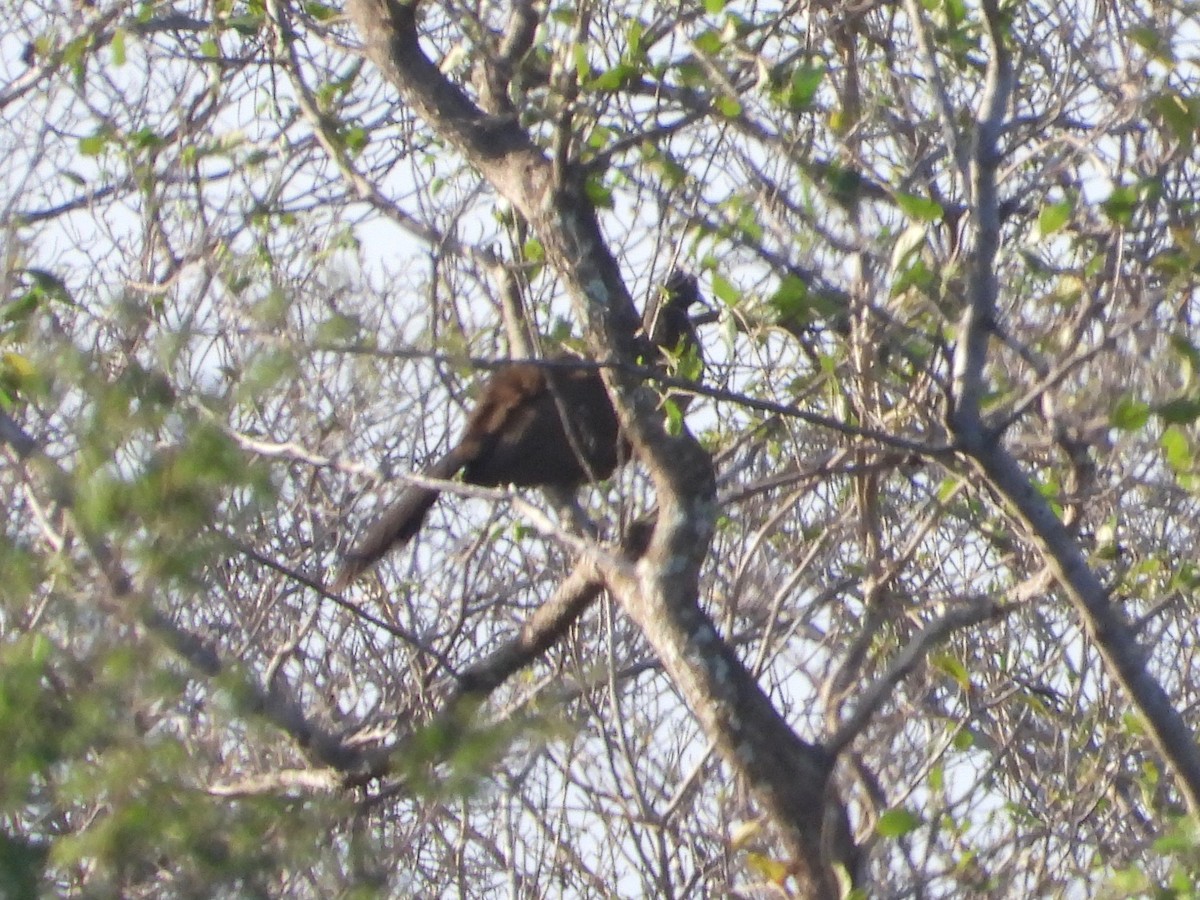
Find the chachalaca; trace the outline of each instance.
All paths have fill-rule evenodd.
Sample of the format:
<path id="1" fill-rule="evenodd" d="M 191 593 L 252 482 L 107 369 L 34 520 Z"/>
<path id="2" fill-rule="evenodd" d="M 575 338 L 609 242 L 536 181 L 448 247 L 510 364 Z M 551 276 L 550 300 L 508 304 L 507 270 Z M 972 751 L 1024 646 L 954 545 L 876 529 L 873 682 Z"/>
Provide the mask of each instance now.
<path id="1" fill-rule="evenodd" d="M 427 478 L 450 479 L 461 470 L 464 482 L 482 486 L 508 485 L 549 488 L 563 494 L 588 482 L 606 479 L 631 453 L 597 366 L 572 367 L 578 357 L 563 354 L 548 364 L 516 362 L 497 369 L 484 384 L 479 401 L 469 415 L 461 439 L 448 453 L 422 471 Z M 410 484 L 345 554 L 333 591 L 341 591 L 394 547 L 404 545 L 415 536 L 440 492 L 429 487 Z M 663 351 L 686 351 L 690 346 L 700 352 L 688 307 L 700 300 L 697 282 L 691 274 L 675 271 L 664 285 L 661 303 L 647 303 L 639 344 L 644 363 L 661 369 L 665 361 Z"/>

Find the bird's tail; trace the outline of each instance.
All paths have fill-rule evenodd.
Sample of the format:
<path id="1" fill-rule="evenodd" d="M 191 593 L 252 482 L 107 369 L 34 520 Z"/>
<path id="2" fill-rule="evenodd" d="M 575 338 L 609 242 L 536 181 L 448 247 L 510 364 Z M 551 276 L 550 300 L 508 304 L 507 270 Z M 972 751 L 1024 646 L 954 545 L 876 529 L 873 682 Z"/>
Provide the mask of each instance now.
<path id="1" fill-rule="evenodd" d="M 331 588 L 334 593 L 340 593 L 393 548 L 405 545 L 418 533 L 428 512 L 436 501 L 440 492 L 436 489 L 409 484 L 389 508 L 373 522 L 344 555 L 338 575 Z M 463 465 L 456 448 L 424 470 L 422 474 L 429 478 L 448 479 L 454 476 Z"/>

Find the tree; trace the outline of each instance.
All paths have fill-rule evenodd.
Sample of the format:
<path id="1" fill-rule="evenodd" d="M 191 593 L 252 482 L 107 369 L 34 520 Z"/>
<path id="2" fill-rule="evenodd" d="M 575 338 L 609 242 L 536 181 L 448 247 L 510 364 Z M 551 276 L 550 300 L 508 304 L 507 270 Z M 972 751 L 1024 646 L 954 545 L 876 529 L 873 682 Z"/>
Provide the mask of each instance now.
<path id="1" fill-rule="evenodd" d="M 0 101 L 6 118 L 0 404 L 6 522 L 0 608 L 0 883 L 67 894 L 609 895 L 762 894 L 901 896 L 1189 895 L 1200 797 L 1193 666 L 1197 472 L 1197 80 L 1188 4 L 877 4 L 482 4 L 349 0 L 344 11 L 318 2 L 97 3 L 13 5 Z M 536 494 L 451 487 L 419 538 L 341 596 L 329 593 L 338 553 L 407 475 L 450 446 L 483 373 L 506 359 L 546 357 L 566 347 L 599 364 L 637 459 L 582 495 L 583 528 Z M 662 379 L 636 358 L 635 310 L 676 266 L 695 271 L 711 299 L 704 380 L 682 417 L 677 403 L 697 360 Z"/>

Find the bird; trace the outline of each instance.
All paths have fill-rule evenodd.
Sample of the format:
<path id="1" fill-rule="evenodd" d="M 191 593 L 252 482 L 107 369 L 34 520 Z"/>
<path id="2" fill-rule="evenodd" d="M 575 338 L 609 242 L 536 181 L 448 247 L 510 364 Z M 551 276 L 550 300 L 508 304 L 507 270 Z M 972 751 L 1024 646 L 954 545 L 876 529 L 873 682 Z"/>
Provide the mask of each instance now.
<path id="1" fill-rule="evenodd" d="M 482 387 L 478 401 L 469 414 L 460 439 L 446 454 L 425 468 L 421 474 L 430 479 L 449 480 L 461 472 L 464 483 L 490 487 L 505 485 L 546 488 L 559 497 L 567 496 L 583 484 L 606 479 L 632 454 L 597 366 L 572 355 L 564 353 L 547 363 L 513 362 L 496 369 Z M 636 347 L 643 363 L 664 372 L 670 358 L 700 352 L 696 330 L 687 310 L 702 301 L 695 276 L 675 269 L 663 285 L 659 303 L 648 302 Z M 436 488 L 412 484 L 372 523 L 343 556 L 332 590 L 339 594 L 393 549 L 414 539 L 441 492 Z M 687 396 L 671 394 L 671 398 L 682 410 Z"/>

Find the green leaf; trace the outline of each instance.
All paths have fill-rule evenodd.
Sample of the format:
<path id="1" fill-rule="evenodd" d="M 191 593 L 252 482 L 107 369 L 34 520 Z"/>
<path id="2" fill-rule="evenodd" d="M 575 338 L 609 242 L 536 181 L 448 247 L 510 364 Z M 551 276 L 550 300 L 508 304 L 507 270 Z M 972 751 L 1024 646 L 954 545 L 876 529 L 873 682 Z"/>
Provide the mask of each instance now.
<path id="1" fill-rule="evenodd" d="M 956 27 L 962 23 L 966 17 L 966 6 L 964 0 L 943 0 L 942 5 L 949 23 L 952 27 Z"/>
<path id="2" fill-rule="evenodd" d="M 680 354 L 674 362 L 674 374 L 678 377 L 698 382 L 703 373 L 703 362 L 695 346 L 688 346 L 684 352 Z"/>
<path id="3" fill-rule="evenodd" d="M 79 139 L 78 144 L 79 151 L 83 156 L 92 157 L 98 156 L 104 149 L 110 138 L 106 129 L 100 129 L 93 134 Z"/>
<path id="4" fill-rule="evenodd" d="M 1180 374 L 1185 383 L 1191 383 L 1200 371 L 1200 352 L 1185 335 L 1174 333 L 1168 339 L 1172 350 L 1180 359 L 1182 370 Z"/>
<path id="5" fill-rule="evenodd" d="M 1109 881 L 1109 885 L 1118 892 L 1118 896 L 1127 896 L 1144 895 L 1150 886 L 1150 882 L 1146 875 L 1134 865 L 1117 871 L 1116 870 Z"/>
<path id="6" fill-rule="evenodd" d="M 904 193 L 898 192 L 894 196 L 900 208 L 909 218 L 923 222 L 933 222 L 941 220 L 944 215 L 944 211 L 940 205 L 932 199 Z"/>
<path id="7" fill-rule="evenodd" d="M 1147 733 L 1145 723 L 1141 716 L 1135 712 L 1126 712 L 1121 718 L 1122 724 L 1129 735 L 1137 737 L 1144 737 Z"/>
<path id="8" fill-rule="evenodd" d="M 11 302 L 0 307 L 0 321 L 8 323 L 20 323 L 30 319 L 40 305 L 42 294 L 36 290 L 28 290 Z"/>
<path id="9" fill-rule="evenodd" d="M 598 124 L 590 128 L 587 138 L 587 148 L 595 150 L 603 150 L 614 137 L 614 132 L 610 129 Z"/>
<path id="10" fill-rule="evenodd" d="M 716 15 L 722 12 L 726 5 L 725 0 L 704 0 L 704 8 L 707 13 L 711 15 Z"/>
<path id="11" fill-rule="evenodd" d="M 613 205 L 613 196 L 612 191 L 598 176 L 587 177 L 584 185 L 586 197 L 598 208 L 610 209 Z"/>
<path id="12" fill-rule="evenodd" d="M 666 417 L 665 429 L 670 436 L 677 436 L 682 433 L 683 423 L 683 415 L 677 403 L 674 400 L 667 398 L 663 404 Z"/>
<path id="13" fill-rule="evenodd" d="M 898 838 L 910 833 L 922 824 L 921 820 L 916 814 L 905 808 L 893 808 L 883 813 L 876 825 L 876 830 L 879 835 L 886 838 Z"/>
<path id="14" fill-rule="evenodd" d="M 344 129 L 339 133 L 343 144 L 352 155 L 357 155 L 367 146 L 368 140 L 368 135 L 365 129 L 357 126 L 353 126 Z"/>
<path id="15" fill-rule="evenodd" d="M 935 654 L 930 659 L 930 665 L 948 675 L 963 689 L 969 689 L 971 685 L 970 676 L 964 664 L 957 658 L 945 653 Z"/>
<path id="16" fill-rule="evenodd" d="M 951 744 L 956 750 L 963 751 L 967 750 L 975 745 L 974 733 L 968 728 L 961 728 L 956 733 Z"/>
<path id="17" fill-rule="evenodd" d="M 42 882 L 42 873 L 49 850 L 49 845 L 20 836 L 13 837 L 5 830 L 0 830 L 0 881 L 5 887 L 4 897 L 34 897 L 40 895 L 39 886 Z"/>
<path id="18" fill-rule="evenodd" d="M 527 263 L 539 264 L 545 262 L 545 248 L 541 241 L 535 238 L 529 238 L 524 244 L 522 250 L 522 257 Z"/>
<path id="19" fill-rule="evenodd" d="M 255 36 L 264 24 L 264 17 L 259 14 L 249 13 L 230 17 L 223 23 L 225 27 L 230 28 L 247 37 Z"/>
<path id="20" fill-rule="evenodd" d="M 1039 494 L 1049 500 L 1055 500 L 1061 493 L 1061 486 L 1056 477 L 1052 474 L 1048 474 L 1044 477 L 1040 478 L 1036 476 L 1033 477 L 1033 482 Z"/>
<path id="21" fill-rule="evenodd" d="M 770 305 L 775 309 L 782 320 L 794 320 L 803 321 L 812 307 L 809 301 L 809 289 L 807 283 L 796 275 L 790 274 L 784 277 L 776 291 L 769 300 Z"/>
<path id="22" fill-rule="evenodd" d="M 1200 417 L 1200 400 L 1195 397 L 1178 397 L 1160 405 L 1155 410 L 1156 414 L 1168 425 L 1185 425 L 1193 422 Z"/>
<path id="23" fill-rule="evenodd" d="M 70 70 L 77 81 L 81 81 L 84 76 L 87 63 L 90 58 L 89 52 L 92 48 L 93 42 L 92 34 L 88 33 L 67 42 L 62 48 L 61 53 L 63 62 Z"/>
<path id="24" fill-rule="evenodd" d="M 627 52 L 626 55 L 631 59 L 635 59 L 640 60 L 644 58 L 644 49 L 642 46 L 642 40 L 645 33 L 645 24 L 639 19 L 633 18 L 629 23 L 626 29 Z"/>
<path id="25" fill-rule="evenodd" d="M 127 59 L 126 55 L 125 34 L 124 29 L 118 27 L 114 31 L 110 43 L 113 64 L 119 67 L 124 65 Z"/>
<path id="26" fill-rule="evenodd" d="M 1110 422 L 1115 428 L 1132 431 L 1142 428 L 1149 419 L 1151 411 L 1148 405 L 1127 395 L 1119 399 L 1110 413 Z"/>
<path id="27" fill-rule="evenodd" d="M 940 483 L 936 493 L 937 499 L 941 502 L 947 501 L 957 490 L 961 483 L 961 479 L 956 476 L 946 476 Z"/>
<path id="28" fill-rule="evenodd" d="M 787 92 L 782 98 L 785 105 L 793 111 L 800 111 L 808 108 L 811 104 L 825 75 L 825 66 L 815 66 L 806 64 L 797 67 L 793 72 Z"/>
<path id="29" fill-rule="evenodd" d="M 707 29 L 696 36 L 693 41 L 696 48 L 703 54 L 710 56 L 717 56 L 724 47 L 724 42 L 720 34 L 716 31 L 712 29 Z"/>
<path id="30" fill-rule="evenodd" d="M 1195 851 L 1200 841 L 1196 823 L 1190 819 L 1184 819 L 1171 824 L 1166 832 L 1155 840 L 1152 845 L 1155 850 L 1161 853 L 1177 854 Z"/>
<path id="31" fill-rule="evenodd" d="M 590 89 L 603 92 L 615 92 L 627 86 L 638 72 L 637 68 L 628 62 L 622 61 L 608 70 L 597 75 L 589 84 Z"/>
<path id="32" fill-rule="evenodd" d="M 1177 472 L 1186 472 L 1191 468 L 1194 458 L 1187 436 L 1179 427 L 1172 425 L 1165 430 L 1160 440 L 1166 460 L 1173 470 Z"/>
<path id="33" fill-rule="evenodd" d="M 740 102 L 735 98 L 724 95 L 716 97 L 714 104 L 715 108 L 724 116 L 728 118 L 734 118 L 740 115 L 743 108 Z"/>
<path id="34" fill-rule="evenodd" d="M 1106 200 L 1101 202 L 1101 207 L 1109 218 L 1116 224 L 1123 226 L 1131 225 L 1133 215 L 1137 208 L 1139 197 L 1139 193 L 1134 186 L 1117 186 Z"/>
<path id="35" fill-rule="evenodd" d="M 1162 38 L 1157 30 L 1147 26 L 1135 26 L 1127 30 L 1127 36 L 1135 43 L 1144 49 L 1153 53 L 1157 53 L 1162 44 Z"/>
<path id="36" fill-rule="evenodd" d="M 1145 26 L 1136 26 L 1129 29 L 1128 34 L 1132 41 L 1144 49 L 1154 58 L 1162 62 L 1173 63 L 1174 57 L 1170 47 L 1170 42 L 1165 40 L 1163 35 L 1155 29 Z"/>
<path id="37" fill-rule="evenodd" d="M 1200 118 L 1195 103 L 1176 92 L 1169 91 L 1161 94 L 1151 102 L 1151 107 L 1157 112 L 1179 140 L 1185 149 L 1189 149 L 1193 146 L 1197 130 L 1200 126 Z"/>
<path id="38" fill-rule="evenodd" d="M 737 305 L 741 298 L 741 294 L 733 284 L 720 273 L 714 270 L 712 273 L 712 278 L 713 292 L 715 296 L 727 305 L 732 306 Z"/>
<path id="39" fill-rule="evenodd" d="M 928 779 L 930 787 L 935 791 L 939 792 L 944 789 L 945 781 L 945 766 L 939 763 L 930 769 Z"/>
<path id="40" fill-rule="evenodd" d="M 338 15 L 338 10 L 330 6 L 315 0 L 308 0 L 303 5 L 304 11 L 315 20 L 322 22 L 330 20 L 334 18 Z"/>
<path id="41" fill-rule="evenodd" d="M 140 129 L 129 136 L 130 145 L 136 149 L 141 150 L 154 150 L 164 145 L 164 139 L 148 127 Z"/>
<path id="42" fill-rule="evenodd" d="M 1070 219 L 1074 209 L 1074 203 L 1070 200 L 1065 200 L 1058 203 L 1051 204 L 1043 208 L 1039 214 L 1038 221 L 1038 230 L 1043 237 L 1051 235 L 1062 229 Z"/>

